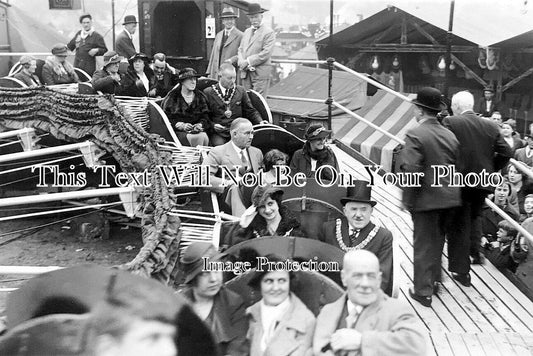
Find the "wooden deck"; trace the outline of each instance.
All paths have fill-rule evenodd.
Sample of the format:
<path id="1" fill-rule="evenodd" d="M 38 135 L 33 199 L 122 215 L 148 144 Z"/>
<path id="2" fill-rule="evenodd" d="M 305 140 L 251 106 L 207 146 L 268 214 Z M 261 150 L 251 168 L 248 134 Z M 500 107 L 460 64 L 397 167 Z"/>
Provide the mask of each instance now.
<path id="1" fill-rule="evenodd" d="M 473 265 L 471 273 L 472 287 L 464 287 L 450 277 L 447 267 L 446 245 L 442 259 L 443 282 L 438 295 L 433 297 L 432 308 L 426 308 L 409 297 L 408 290 L 412 285 L 413 271 L 412 222 L 409 212 L 400 209 L 401 190 L 395 186 L 385 185 L 379 176 L 371 196 L 379 202 L 374 209 L 373 220 L 392 231 L 393 235 L 399 246 L 400 271 L 397 276 L 400 290 L 399 299 L 404 300 L 412 306 L 426 327 L 433 347 L 429 355 L 455 355 L 459 356 L 472 355 L 500 355 L 504 356 L 519 355 L 533 355 L 533 302 L 528 298 L 488 261 L 483 265 Z M 333 148 L 338 158 L 341 170 L 361 179 L 370 180 L 363 165 L 338 148 Z"/>

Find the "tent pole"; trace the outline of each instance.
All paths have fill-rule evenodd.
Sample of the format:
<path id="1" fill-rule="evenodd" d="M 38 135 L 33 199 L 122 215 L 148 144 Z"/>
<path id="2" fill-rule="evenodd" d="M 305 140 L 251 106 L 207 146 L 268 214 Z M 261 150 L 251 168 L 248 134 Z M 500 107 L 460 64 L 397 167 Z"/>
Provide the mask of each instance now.
<path id="1" fill-rule="evenodd" d="M 445 78 L 443 94 L 447 99 L 449 92 L 450 71 L 451 59 L 452 33 L 453 29 L 454 7 L 454 0 L 451 0 L 450 7 L 449 22 L 449 26 L 447 34 L 447 44 L 445 60 Z"/>
<path id="2" fill-rule="evenodd" d="M 330 56 L 327 60 L 328 66 L 328 98 L 326 102 L 328 106 L 328 129 L 331 130 L 332 128 L 332 86 L 333 64 L 336 61 L 332 58 Z M 332 51 L 333 39 L 333 27 L 334 5 L 334 0 L 330 0 L 330 22 L 329 45 L 329 50 Z"/>
<path id="3" fill-rule="evenodd" d="M 112 45 L 114 51 L 115 49 L 115 0 L 111 0 L 111 5 L 112 23 Z"/>

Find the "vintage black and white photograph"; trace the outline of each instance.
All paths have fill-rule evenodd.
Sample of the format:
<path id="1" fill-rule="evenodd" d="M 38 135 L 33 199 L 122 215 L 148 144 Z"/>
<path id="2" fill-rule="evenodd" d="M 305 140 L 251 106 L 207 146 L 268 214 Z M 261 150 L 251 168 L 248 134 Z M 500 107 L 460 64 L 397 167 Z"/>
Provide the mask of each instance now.
<path id="1" fill-rule="evenodd" d="M 525 0 L 0 0 L 0 356 L 519 356 L 533 353 L 533 2 Z"/>

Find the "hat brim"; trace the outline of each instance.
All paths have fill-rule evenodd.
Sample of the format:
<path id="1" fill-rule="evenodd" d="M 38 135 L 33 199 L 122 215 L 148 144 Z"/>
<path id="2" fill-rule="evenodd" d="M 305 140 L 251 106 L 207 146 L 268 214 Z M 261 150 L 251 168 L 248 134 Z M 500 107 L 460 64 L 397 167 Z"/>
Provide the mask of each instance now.
<path id="1" fill-rule="evenodd" d="M 139 22 L 137 21 L 127 21 L 129 22 L 125 22 L 121 25 L 125 25 L 133 23 L 137 24 Z"/>
<path id="2" fill-rule="evenodd" d="M 306 140 L 312 141 L 313 140 L 325 138 L 331 135 L 332 131 L 330 130 L 323 130 L 317 135 L 313 137 L 306 137 Z"/>
<path id="3" fill-rule="evenodd" d="M 376 201 L 370 200 L 359 199 L 351 198 L 341 198 L 341 203 L 343 206 L 347 203 L 349 202 L 353 202 L 366 203 L 371 205 L 372 207 L 376 205 L 377 203 Z"/>
<path id="4" fill-rule="evenodd" d="M 186 274 L 184 282 L 185 284 L 189 284 L 191 282 L 200 274 L 204 271 L 203 266 L 204 266 L 203 261 L 203 257 L 198 264 Z M 227 254 L 222 252 L 217 252 L 215 255 L 208 257 L 210 262 L 211 261 L 213 262 L 218 261 L 227 256 Z"/>
<path id="5" fill-rule="evenodd" d="M 268 10 L 261 10 L 259 11 L 247 12 L 248 17 L 249 16 L 259 14 L 261 14 L 267 11 Z"/>
<path id="6" fill-rule="evenodd" d="M 420 102 L 416 99 L 412 99 L 412 104 L 426 108 L 432 110 L 437 111 L 441 111 L 447 108 L 447 105 L 443 102 L 441 100 L 440 105 L 438 108 L 427 105 Z"/>
<path id="7" fill-rule="evenodd" d="M 220 17 L 221 19 L 230 18 L 236 18 L 234 19 L 238 18 L 238 16 L 234 14 L 230 14 L 232 15 L 221 15 Z"/>
<path id="8" fill-rule="evenodd" d="M 187 79 L 195 78 L 199 78 L 207 76 L 207 74 L 205 73 L 202 74 L 188 75 L 187 76 L 182 78 L 178 78 L 178 82 L 181 82 Z"/>

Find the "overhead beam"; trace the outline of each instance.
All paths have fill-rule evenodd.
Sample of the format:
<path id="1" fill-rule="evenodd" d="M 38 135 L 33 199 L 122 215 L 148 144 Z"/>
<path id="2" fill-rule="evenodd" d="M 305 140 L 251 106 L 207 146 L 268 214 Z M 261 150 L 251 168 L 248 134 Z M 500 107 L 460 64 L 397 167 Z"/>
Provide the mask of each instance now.
<path id="1" fill-rule="evenodd" d="M 523 79 L 527 77 L 533 73 L 533 67 L 531 67 L 523 73 L 509 82 L 507 83 L 503 86 L 501 91 L 503 92 L 509 89 Z"/>
<path id="2" fill-rule="evenodd" d="M 446 45 L 438 46 L 427 44 L 408 44 L 404 45 L 392 43 L 388 44 L 363 45 L 357 44 L 348 44 L 340 46 L 344 48 L 355 49 L 364 52 L 381 52 L 379 53 L 388 52 L 431 52 L 442 53 L 446 52 Z M 452 52 L 459 53 L 469 53 L 477 49 L 477 47 L 467 46 L 452 46 Z"/>

